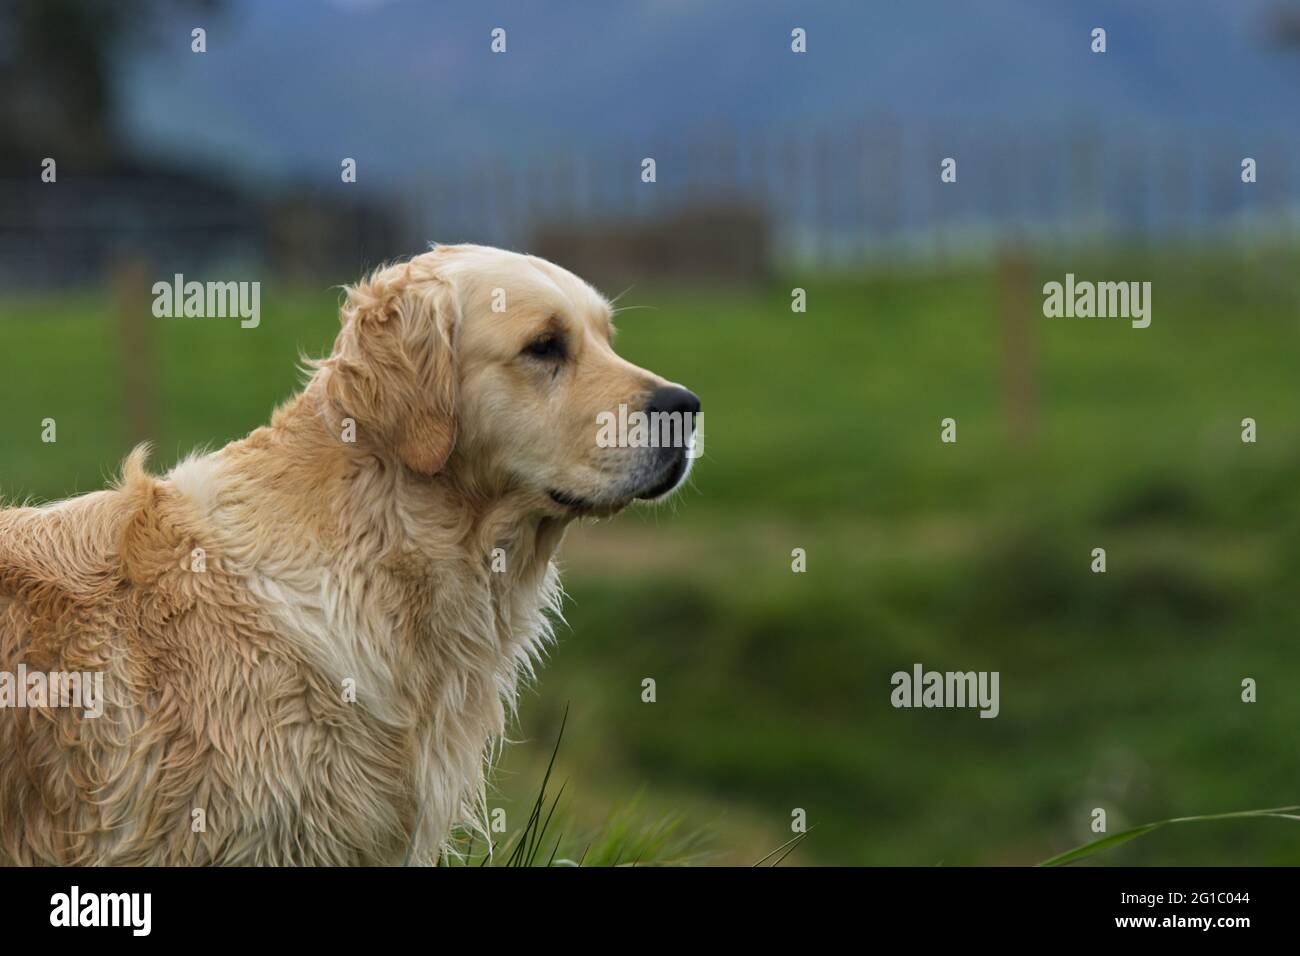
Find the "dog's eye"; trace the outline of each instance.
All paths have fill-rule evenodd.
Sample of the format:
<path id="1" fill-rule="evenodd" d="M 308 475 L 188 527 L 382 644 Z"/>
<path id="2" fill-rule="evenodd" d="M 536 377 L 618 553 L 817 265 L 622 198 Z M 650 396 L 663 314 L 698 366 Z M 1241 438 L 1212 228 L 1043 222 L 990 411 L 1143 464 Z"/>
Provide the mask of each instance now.
<path id="1" fill-rule="evenodd" d="M 524 354 L 537 358 L 551 360 L 562 360 L 565 356 L 565 346 L 562 337 L 553 333 L 547 333 L 529 343 L 523 350 Z"/>

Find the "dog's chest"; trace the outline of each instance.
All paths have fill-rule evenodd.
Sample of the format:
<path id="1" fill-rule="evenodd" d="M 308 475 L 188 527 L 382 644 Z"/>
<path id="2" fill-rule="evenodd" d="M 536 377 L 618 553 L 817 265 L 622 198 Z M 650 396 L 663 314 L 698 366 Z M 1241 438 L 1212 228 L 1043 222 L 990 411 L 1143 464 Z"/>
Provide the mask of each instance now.
<path id="1" fill-rule="evenodd" d="M 426 575 L 414 587 L 408 576 L 394 582 L 385 566 L 366 581 L 322 571 L 249 578 L 248 589 L 259 598 L 281 669 L 275 679 L 259 665 L 234 683 L 279 683 L 256 691 L 279 704 L 259 711 L 266 752 L 275 758 L 261 769 L 267 796 L 255 808 L 256 823 L 267 835 L 262 852 L 286 861 L 328 863 L 431 862 L 453 825 L 482 817 L 485 757 L 491 739 L 503 735 L 508 707 L 513 705 L 518 675 L 548 632 L 537 581 L 529 587 L 468 572 Z M 321 832 L 325 845 L 312 845 L 309 859 L 297 858 L 295 832 L 308 818 Z"/>

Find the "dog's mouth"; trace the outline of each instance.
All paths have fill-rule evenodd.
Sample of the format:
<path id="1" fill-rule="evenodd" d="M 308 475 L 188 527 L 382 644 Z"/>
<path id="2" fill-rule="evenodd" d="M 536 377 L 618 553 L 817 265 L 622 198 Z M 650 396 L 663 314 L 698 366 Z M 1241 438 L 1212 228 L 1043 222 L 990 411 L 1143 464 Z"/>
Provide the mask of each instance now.
<path id="1" fill-rule="evenodd" d="M 674 489 L 682 480 L 687 469 L 689 461 L 685 455 L 679 455 L 673 459 L 672 464 L 665 474 L 663 478 L 648 489 L 639 492 L 633 497 L 643 500 L 654 500 L 664 496 Z"/>
<path id="2" fill-rule="evenodd" d="M 597 506 L 593 503 L 582 498 L 552 489 L 547 492 L 552 501 L 569 510 L 583 513 L 594 510 Z"/>
<path id="3" fill-rule="evenodd" d="M 631 499 L 622 499 L 614 501 L 596 502 L 562 491 L 551 489 L 547 493 L 551 501 L 562 508 L 567 514 L 577 517 L 609 517 L 615 515 L 629 504 Z"/>
<path id="4" fill-rule="evenodd" d="M 566 492 L 550 488 L 547 493 L 551 501 L 572 516 L 611 517 L 628 506 L 633 500 L 629 497 L 600 501 L 595 501 Z"/>
<path id="5" fill-rule="evenodd" d="M 574 515 L 612 515 L 623 509 L 634 500 L 654 500 L 669 494 L 682 480 L 690 463 L 684 455 L 675 458 L 665 473 L 650 486 L 624 497 L 611 501 L 597 502 L 566 492 L 550 488 L 547 493 L 552 501 Z"/>

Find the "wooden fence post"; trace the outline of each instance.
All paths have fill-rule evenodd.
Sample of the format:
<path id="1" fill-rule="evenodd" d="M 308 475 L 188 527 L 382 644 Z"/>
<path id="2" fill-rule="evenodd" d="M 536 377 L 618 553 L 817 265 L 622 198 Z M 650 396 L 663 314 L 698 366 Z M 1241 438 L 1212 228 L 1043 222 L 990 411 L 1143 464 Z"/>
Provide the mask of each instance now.
<path id="1" fill-rule="evenodd" d="M 156 407 L 156 391 L 154 373 L 154 319 L 149 298 L 149 270 L 141 259 L 125 259 L 116 263 L 112 271 L 112 282 L 118 320 L 119 350 L 126 438 L 130 446 L 157 438 L 155 411 Z"/>
<path id="2" fill-rule="evenodd" d="M 1034 320 L 1033 270 L 1027 254 L 1018 242 L 1003 247 L 998 265 L 999 313 L 1003 344 L 1001 379 L 1004 407 L 1009 437 L 1017 446 L 1028 446 L 1034 440 L 1038 417 L 1037 359 Z"/>

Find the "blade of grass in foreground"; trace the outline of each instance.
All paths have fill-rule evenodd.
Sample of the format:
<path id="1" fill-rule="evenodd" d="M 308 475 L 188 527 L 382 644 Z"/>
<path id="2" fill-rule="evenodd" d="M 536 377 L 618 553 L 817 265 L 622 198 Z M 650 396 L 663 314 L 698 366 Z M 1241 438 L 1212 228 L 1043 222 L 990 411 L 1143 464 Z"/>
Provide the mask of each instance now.
<path id="1" fill-rule="evenodd" d="M 752 869 L 760 867 L 768 860 L 780 853 L 781 855 L 771 864 L 773 868 L 777 866 L 804 841 L 816 826 L 816 825 L 801 833 L 779 846 L 752 865 Z"/>
<path id="2" fill-rule="evenodd" d="M 1153 822 L 1110 835 L 1060 854 L 1038 864 L 1045 867 L 1066 865 L 1091 856 L 1145 835 L 1166 825 L 1246 818 L 1275 818 L 1300 821 L 1300 805 L 1277 808 L 1243 811 L 1174 818 Z"/>
<path id="3" fill-rule="evenodd" d="M 438 865 L 530 867 L 541 865 L 562 867 L 589 866 L 689 865 L 705 858 L 701 848 L 705 835 L 700 831 L 680 832 L 680 820 L 674 816 L 663 817 L 655 826 L 639 821 L 634 814 L 636 798 L 607 819 L 604 827 L 572 848 L 583 847 L 581 856 L 576 862 L 566 853 L 565 833 L 554 836 L 551 829 L 562 829 L 568 822 L 560 806 L 568 785 L 561 785 L 554 797 L 549 792 L 570 709 L 566 706 L 550 758 L 523 828 L 512 838 L 500 843 L 486 839 L 476 845 L 474 832 L 453 834 L 453 839 L 461 850 L 443 855 Z M 545 847 L 552 844 L 548 855 Z"/>
<path id="4" fill-rule="evenodd" d="M 551 818 L 549 813 L 544 824 L 541 822 L 547 799 L 547 789 L 566 727 L 569 708 L 566 704 L 556 741 L 542 781 L 541 786 L 524 829 L 516 839 L 514 847 L 505 864 L 507 867 L 529 866 L 535 853 L 534 845 L 539 843 Z M 551 808 L 553 813 L 555 804 Z"/>

